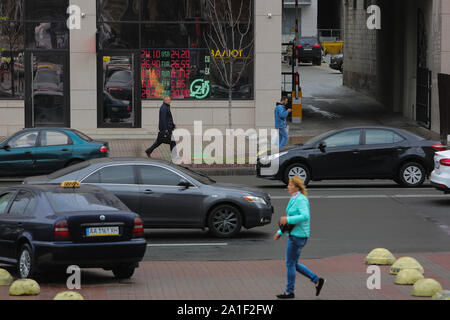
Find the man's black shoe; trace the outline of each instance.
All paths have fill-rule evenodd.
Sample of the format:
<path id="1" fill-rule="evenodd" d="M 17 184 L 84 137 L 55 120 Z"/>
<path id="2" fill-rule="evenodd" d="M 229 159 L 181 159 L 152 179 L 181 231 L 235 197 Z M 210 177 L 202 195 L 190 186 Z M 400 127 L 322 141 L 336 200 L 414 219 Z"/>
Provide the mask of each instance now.
<path id="1" fill-rule="evenodd" d="M 293 293 L 289 293 L 289 294 L 285 292 L 285 293 L 278 295 L 277 296 L 278 299 L 291 299 L 295 298 L 295 294 Z"/>
<path id="2" fill-rule="evenodd" d="M 318 285 L 317 283 L 316 290 L 316 296 L 319 296 L 321 290 L 326 280 L 322 278 L 319 278 Z"/>
<path id="3" fill-rule="evenodd" d="M 145 152 L 148 158 L 151 158 L 151 154 L 150 153 L 146 151 L 147 152 Z"/>

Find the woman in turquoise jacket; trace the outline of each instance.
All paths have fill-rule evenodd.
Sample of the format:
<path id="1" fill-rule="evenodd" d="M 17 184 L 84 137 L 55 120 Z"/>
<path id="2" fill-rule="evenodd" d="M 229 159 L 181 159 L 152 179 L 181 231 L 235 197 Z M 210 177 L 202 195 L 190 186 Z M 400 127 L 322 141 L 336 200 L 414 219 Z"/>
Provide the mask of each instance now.
<path id="1" fill-rule="evenodd" d="M 274 235 L 274 240 L 279 240 L 283 235 L 289 237 L 288 240 L 286 255 L 287 279 L 287 286 L 285 292 L 276 296 L 280 299 L 290 299 L 295 298 L 294 289 L 295 285 L 296 271 L 309 278 L 315 284 L 317 297 L 319 294 L 326 279 L 321 278 L 316 275 L 306 267 L 298 263 L 302 248 L 306 245 L 307 241 L 310 236 L 310 207 L 305 186 L 300 177 L 295 177 L 290 180 L 288 187 L 288 192 L 292 195 L 286 210 L 287 216 L 281 218 L 280 225 L 290 225 L 294 228 L 288 233 L 284 233 L 280 230 Z"/>

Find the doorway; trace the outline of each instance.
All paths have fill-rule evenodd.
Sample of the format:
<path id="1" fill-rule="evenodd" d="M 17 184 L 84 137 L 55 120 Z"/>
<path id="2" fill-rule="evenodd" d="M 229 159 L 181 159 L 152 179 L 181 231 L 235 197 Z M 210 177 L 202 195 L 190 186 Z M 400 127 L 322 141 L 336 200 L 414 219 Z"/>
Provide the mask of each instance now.
<path id="1" fill-rule="evenodd" d="M 97 64 L 98 72 L 98 82 L 97 97 L 98 101 L 97 116 L 99 128 L 139 128 L 141 124 L 141 107 L 139 91 L 140 86 L 138 86 L 139 82 L 138 61 L 134 52 L 107 52 L 105 51 L 98 55 L 98 60 Z"/>
<path id="2" fill-rule="evenodd" d="M 25 88 L 26 92 L 25 111 L 26 116 L 25 121 L 26 127 L 70 127 L 70 103 L 69 66 L 69 57 L 67 52 L 63 51 L 54 52 L 52 51 L 29 51 L 25 53 L 26 68 L 24 69 L 28 71 L 25 76 Z"/>

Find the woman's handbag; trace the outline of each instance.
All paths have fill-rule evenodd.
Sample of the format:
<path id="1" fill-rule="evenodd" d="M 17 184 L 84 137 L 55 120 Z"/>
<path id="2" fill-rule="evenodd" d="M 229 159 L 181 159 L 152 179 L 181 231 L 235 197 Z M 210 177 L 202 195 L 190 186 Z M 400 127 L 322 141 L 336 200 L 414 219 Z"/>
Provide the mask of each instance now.
<path id="1" fill-rule="evenodd" d="M 286 233 L 290 234 L 295 227 L 297 225 L 292 224 L 288 224 L 282 225 L 280 222 L 279 225 L 280 229 L 283 234 Z"/>
<path id="2" fill-rule="evenodd" d="M 171 133 L 170 131 L 168 132 L 159 132 L 159 138 L 163 143 L 170 144 L 171 142 Z"/>

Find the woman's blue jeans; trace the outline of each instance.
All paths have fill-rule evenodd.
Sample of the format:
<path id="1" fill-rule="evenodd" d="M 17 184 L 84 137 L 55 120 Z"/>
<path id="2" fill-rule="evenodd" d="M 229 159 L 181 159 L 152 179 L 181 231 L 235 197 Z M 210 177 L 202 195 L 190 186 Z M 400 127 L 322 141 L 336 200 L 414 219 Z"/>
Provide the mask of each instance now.
<path id="1" fill-rule="evenodd" d="M 302 248 L 306 245 L 308 238 L 302 238 L 293 236 L 289 236 L 287 247 L 286 259 L 287 275 L 287 282 L 286 293 L 294 293 L 296 276 L 296 271 L 297 271 L 306 277 L 310 279 L 314 283 L 318 283 L 319 277 L 312 272 L 306 267 L 298 263 L 301 253 Z"/>

